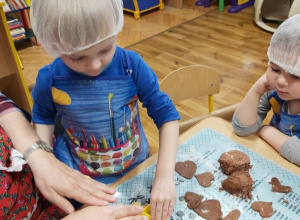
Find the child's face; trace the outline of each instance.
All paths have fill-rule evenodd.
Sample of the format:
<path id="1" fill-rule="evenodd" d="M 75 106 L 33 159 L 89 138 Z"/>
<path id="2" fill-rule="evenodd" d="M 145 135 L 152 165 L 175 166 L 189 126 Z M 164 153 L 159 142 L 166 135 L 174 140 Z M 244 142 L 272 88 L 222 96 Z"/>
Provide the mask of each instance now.
<path id="1" fill-rule="evenodd" d="M 282 68 L 275 64 L 271 62 L 267 70 L 266 75 L 269 85 L 276 90 L 280 98 L 286 101 L 296 100 L 300 99 L 300 77 L 295 76 L 286 72 Z"/>
<path id="2" fill-rule="evenodd" d="M 109 64 L 113 57 L 116 49 L 116 36 L 113 36 L 91 47 L 81 51 L 76 52 L 70 55 L 62 55 L 61 57 L 65 64 L 70 68 L 75 71 L 85 74 L 89 76 L 96 76 L 100 74 L 104 70 L 105 66 Z"/>

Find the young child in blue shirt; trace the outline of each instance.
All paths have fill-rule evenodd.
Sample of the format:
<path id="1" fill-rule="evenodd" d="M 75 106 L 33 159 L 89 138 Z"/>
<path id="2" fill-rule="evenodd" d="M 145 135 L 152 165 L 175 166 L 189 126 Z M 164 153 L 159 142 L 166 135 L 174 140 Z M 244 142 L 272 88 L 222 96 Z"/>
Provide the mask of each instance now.
<path id="1" fill-rule="evenodd" d="M 300 73 L 300 13 L 289 18 L 280 25 L 273 35 L 268 50 L 269 66 L 266 72 L 259 78 L 248 92 L 234 114 L 232 123 L 236 133 L 241 136 L 245 136 L 256 133 L 266 141 L 284 157 L 293 163 L 300 165 Z M 262 126 L 262 122 L 271 108 L 274 114 L 269 125 Z"/>
<path id="2" fill-rule="evenodd" d="M 50 55 L 56 58 L 52 63 L 40 69 L 32 95 L 34 100 L 33 112 L 33 120 L 38 135 L 46 142 L 51 143 L 56 116 L 60 119 L 65 131 L 62 135 L 58 137 L 54 147 L 55 156 L 69 166 L 103 183 L 111 184 L 142 162 L 149 156 L 149 146 L 144 133 L 140 119 L 137 100 L 140 100 L 159 130 L 159 153 L 156 172 L 151 194 L 151 214 L 153 219 L 165 219 L 171 216 L 175 200 L 174 170 L 178 140 L 178 121 L 180 117 L 174 105 L 167 95 L 160 91 L 156 75 L 137 53 L 116 46 L 117 36 L 123 26 L 123 9 L 121 0 L 77 0 L 67 1 L 53 0 L 49 1 L 39 0 L 32 0 L 32 7 L 34 20 L 33 24 L 34 32 L 44 48 Z"/>

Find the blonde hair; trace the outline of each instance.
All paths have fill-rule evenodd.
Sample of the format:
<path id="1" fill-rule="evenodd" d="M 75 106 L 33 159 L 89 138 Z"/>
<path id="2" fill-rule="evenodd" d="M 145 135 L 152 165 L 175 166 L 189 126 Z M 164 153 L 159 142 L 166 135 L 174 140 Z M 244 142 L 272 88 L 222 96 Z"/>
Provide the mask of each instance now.
<path id="1" fill-rule="evenodd" d="M 267 53 L 269 58 L 269 62 L 271 62 L 279 66 L 287 72 L 293 75 L 300 77 L 300 13 L 289 18 L 282 23 L 276 30 L 271 39 L 270 45 Z"/>
<path id="2" fill-rule="evenodd" d="M 31 8 L 33 17 L 32 22 L 32 26 L 35 34 L 48 54 L 53 57 L 57 57 L 66 54 L 68 55 L 88 48 L 105 40 L 110 37 L 117 35 L 122 29 L 124 21 L 122 0 L 32 0 Z"/>

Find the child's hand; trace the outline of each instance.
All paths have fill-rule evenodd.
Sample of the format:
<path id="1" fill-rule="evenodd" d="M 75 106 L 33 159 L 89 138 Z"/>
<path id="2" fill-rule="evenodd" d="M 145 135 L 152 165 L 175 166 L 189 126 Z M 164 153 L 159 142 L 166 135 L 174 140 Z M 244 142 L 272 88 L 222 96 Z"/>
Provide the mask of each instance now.
<path id="1" fill-rule="evenodd" d="M 260 95 L 264 94 L 266 92 L 270 91 L 272 89 L 267 80 L 266 73 L 264 74 L 255 82 L 254 86 L 253 86 L 256 92 Z"/>
<path id="2" fill-rule="evenodd" d="M 173 176 L 171 174 L 171 177 L 164 177 L 166 176 L 159 177 L 157 176 L 154 181 L 152 188 L 150 201 L 151 207 L 151 216 L 153 220 L 165 220 L 170 217 L 171 217 L 174 207 L 176 195 L 175 185 Z"/>

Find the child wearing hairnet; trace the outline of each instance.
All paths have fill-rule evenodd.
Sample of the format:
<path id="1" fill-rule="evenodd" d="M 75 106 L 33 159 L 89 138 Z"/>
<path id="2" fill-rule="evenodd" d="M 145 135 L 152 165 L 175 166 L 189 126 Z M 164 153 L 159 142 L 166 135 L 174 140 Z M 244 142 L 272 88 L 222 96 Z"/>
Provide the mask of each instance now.
<path id="1" fill-rule="evenodd" d="M 141 122 L 138 107 L 138 100 L 142 102 L 147 111 L 159 130 L 160 141 L 158 162 L 151 193 L 151 214 L 153 219 L 165 219 L 171 216 L 174 207 L 175 197 L 174 171 L 178 140 L 178 122 L 180 116 L 169 97 L 160 91 L 156 75 L 137 53 L 116 46 L 117 36 L 123 26 L 123 9 L 121 0 L 32 0 L 33 26 L 35 34 L 46 51 L 52 56 L 56 58 L 52 63 L 40 69 L 36 80 L 36 84 L 32 94 L 34 101 L 33 112 L 33 120 L 37 132 L 42 140 L 51 143 L 56 116 L 60 119 L 64 132 L 58 137 L 54 146 L 54 153 L 57 158 L 69 166 L 81 172 L 102 183 L 111 184 L 142 162 L 149 156 L 149 146 Z M 76 208 L 81 205 L 74 202 Z"/>
<path id="2" fill-rule="evenodd" d="M 300 73 L 300 14 L 291 17 L 282 23 L 275 32 L 272 37 L 268 51 L 269 65 L 267 71 L 256 82 L 248 92 L 234 114 L 232 124 L 237 135 L 246 136 L 257 132 L 258 135 L 266 141 L 284 157 L 293 163 L 300 165 Z M 262 122 L 271 108 L 274 114 L 269 125 L 262 126 Z"/>

